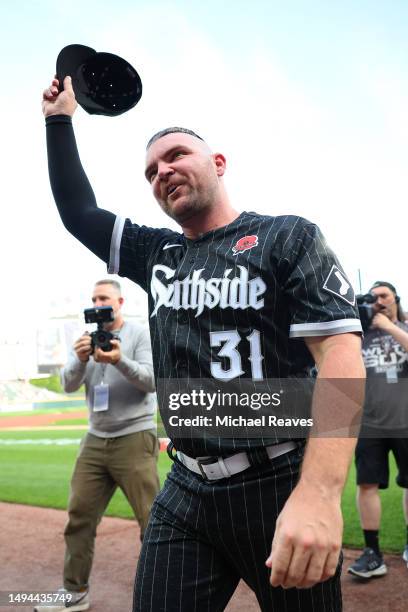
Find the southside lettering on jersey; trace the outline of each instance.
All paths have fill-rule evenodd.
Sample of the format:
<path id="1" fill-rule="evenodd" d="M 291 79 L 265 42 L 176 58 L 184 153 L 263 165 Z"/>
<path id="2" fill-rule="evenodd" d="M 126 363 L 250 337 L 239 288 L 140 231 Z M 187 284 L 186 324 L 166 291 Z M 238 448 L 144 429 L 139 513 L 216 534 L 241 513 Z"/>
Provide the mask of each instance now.
<path id="1" fill-rule="evenodd" d="M 152 268 L 152 278 L 150 288 L 155 304 L 154 310 L 150 316 L 154 317 L 161 306 L 177 310 L 182 309 L 191 309 L 196 311 L 196 318 L 202 313 L 205 307 L 212 309 L 218 306 L 222 309 L 228 308 L 237 309 L 245 309 L 249 307 L 258 310 L 264 306 L 264 301 L 261 297 L 265 292 L 267 287 L 264 281 L 259 277 L 249 280 L 248 270 L 243 266 L 238 266 L 238 275 L 233 278 L 229 278 L 234 269 L 226 269 L 222 278 L 212 278 L 205 280 L 202 276 L 204 269 L 196 270 L 182 280 L 177 280 L 167 285 L 160 280 L 160 272 L 166 280 L 173 278 L 177 271 L 166 266 L 158 264 Z"/>
<path id="2" fill-rule="evenodd" d="M 155 374 L 158 381 L 172 379 L 210 379 L 224 382 L 249 379 L 254 383 L 274 378 L 306 376 L 313 364 L 311 356 L 304 343 L 304 337 L 361 331 L 352 288 L 338 261 L 326 243 L 317 226 L 300 217 L 290 216 L 273 217 L 244 212 L 229 225 L 204 234 L 195 240 L 187 240 L 182 234 L 166 229 L 156 229 L 132 224 L 130 220 L 117 218 L 112 236 L 109 271 L 129 278 L 139 284 L 149 295 L 149 318 Z M 217 454 L 247 448 L 246 440 L 182 440 L 173 440 L 177 448 L 192 456 Z M 276 441 L 276 432 L 271 431 L 271 442 Z"/>

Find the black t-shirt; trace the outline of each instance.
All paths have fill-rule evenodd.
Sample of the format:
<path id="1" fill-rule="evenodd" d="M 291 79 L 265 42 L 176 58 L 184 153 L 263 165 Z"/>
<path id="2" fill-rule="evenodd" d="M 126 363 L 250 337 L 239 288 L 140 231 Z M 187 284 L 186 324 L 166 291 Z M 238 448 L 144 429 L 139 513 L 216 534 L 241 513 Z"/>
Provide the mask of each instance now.
<path id="1" fill-rule="evenodd" d="M 363 342 L 363 357 L 367 374 L 366 393 L 362 435 L 366 431 L 378 431 L 379 436 L 403 435 L 408 434 L 408 354 L 392 335 L 380 329 L 370 328 L 365 334 Z M 395 324 L 408 333 L 408 325 L 399 321 Z"/>

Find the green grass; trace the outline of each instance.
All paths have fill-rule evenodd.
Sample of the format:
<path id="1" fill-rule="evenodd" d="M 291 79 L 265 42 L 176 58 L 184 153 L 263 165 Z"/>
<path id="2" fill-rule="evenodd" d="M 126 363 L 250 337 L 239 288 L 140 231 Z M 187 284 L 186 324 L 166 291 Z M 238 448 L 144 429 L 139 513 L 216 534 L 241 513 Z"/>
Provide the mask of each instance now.
<path id="1" fill-rule="evenodd" d="M 395 481 L 397 470 L 393 456 L 391 454 L 390 459 L 390 484 L 388 489 L 379 491 L 382 503 L 382 516 L 380 534 L 380 544 L 384 551 L 396 552 L 400 552 L 403 548 L 406 542 L 406 529 L 402 506 L 403 489 L 396 485 Z M 356 506 L 355 468 L 353 464 L 349 476 L 343 495 L 342 505 L 344 520 L 344 535 L 343 539 L 345 546 L 360 548 L 364 545 L 363 535 L 360 526 L 359 518 Z"/>
<path id="2" fill-rule="evenodd" d="M 67 504 L 70 479 L 78 449 L 78 444 L 73 444 L 68 446 L 24 444 L 5 445 L 1 441 L 5 440 L 70 439 L 79 440 L 83 432 L 72 430 L 57 431 L 47 430 L 32 430 L 28 432 L 16 431 L 0 432 L 0 499 L 4 501 L 37 506 L 65 509 Z M 112 499 L 107 510 L 107 515 L 128 518 L 134 516 L 122 492 L 118 490 Z M 170 461 L 166 453 L 160 453 L 158 468 L 161 485 L 170 467 Z"/>
<path id="3" fill-rule="evenodd" d="M 88 419 L 86 418 L 73 418 L 71 419 L 67 418 L 65 419 L 61 419 L 53 421 L 55 422 L 50 423 L 50 426 L 57 426 L 55 427 L 70 425 L 68 426 L 81 425 L 87 425 L 88 423 Z"/>
<path id="4" fill-rule="evenodd" d="M 71 439 L 78 440 L 83 436 L 83 431 L 73 430 L 56 431 L 50 430 L 32 430 L 30 431 L 0 431 L 0 500 L 38 506 L 66 509 L 70 479 L 78 448 L 78 443 L 66 446 L 31 444 L 20 444 L 4 445 L 5 440 Z M 392 458 L 389 489 L 380 492 L 382 500 L 383 514 L 380 536 L 383 550 L 390 552 L 400 552 L 404 545 L 406 532 L 402 509 L 402 489 L 395 484 L 396 467 Z M 355 471 L 353 466 L 344 492 L 342 505 L 345 525 L 344 536 L 344 545 L 359 548 L 364 545 L 355 500 Z M 107 515 L 125 518 L 132 518 L 132 511 L 122 492 L 118 490 L 112 499 L 107 511 Z M 171 462 L 166 453 L 160 453 L 158 468 L 162 485 L 166 475 L 170 468 Z"/>
<path id="5" fill-rule="evenodd" d="M 81 410 L 87 410 L 86 404 L 85 402 L 83 408 L 79 407 L 69 407 L 60 409 L 56 409 L 55 406 L 48 408 L 37 408 L 33 410 L 21 411 L 0 412 L 0 421 L 4 417 L 34 416 L 53 413 L 54 414 L 61 414 L 68 415 L 72 412 L 76 413 Z"/>
<path id="6" fill-rule="evenodd" d="M 34 378 L 29 380 L 30 384 L 34 385 L 34 386 L 58 393 L 65 393 L 61 385 L 59 375 L 52 375 L 46 378 L 40 378 L 36 379 Z"/>
<path id="7" fill-rule="evenodd" d="M 59 375 L 50 375 L 49 377 L 43 378 L 33 378 L 29 380 L 30 384 L 31 384 L 40 388 L 46 389 L 54 392 L 63 394 L 64 391 L 61 385 Z M 85 387 L 81 386 L 77 391 L 69 395 L 83 395 L 85 391 Z"/>

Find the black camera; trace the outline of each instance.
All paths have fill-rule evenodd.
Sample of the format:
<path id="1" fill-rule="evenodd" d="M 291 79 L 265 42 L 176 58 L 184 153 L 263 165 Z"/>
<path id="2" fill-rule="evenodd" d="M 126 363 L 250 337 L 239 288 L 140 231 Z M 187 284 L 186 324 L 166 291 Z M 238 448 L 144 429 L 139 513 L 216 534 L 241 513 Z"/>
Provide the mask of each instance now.
<path id="1" fill-rule="evenodd" d="M 84 310 L 85 323 L 97 323 L 97 330 L 91 333 L 91 345 L 93 350 L 97 347 L 107 353 L 113 349 L 111 342 L 112 339 L 116 339 L 116 336 L 110 332 L 103 329 L 104 324 L 114 321 L 114 317 L 113 308 L 110 306 L 101 306 L 103 307 L 90 308 Z"/>
<path id="2" fill-rule="evenodd" d="M 375 313 L 373 306 L 376 302 L 378 298 L 375 294 L 369 293 L 367 294 L 361 294 L 356 296 L 356 299 L 361 322 L 364 333 L 370 326 Z"/>

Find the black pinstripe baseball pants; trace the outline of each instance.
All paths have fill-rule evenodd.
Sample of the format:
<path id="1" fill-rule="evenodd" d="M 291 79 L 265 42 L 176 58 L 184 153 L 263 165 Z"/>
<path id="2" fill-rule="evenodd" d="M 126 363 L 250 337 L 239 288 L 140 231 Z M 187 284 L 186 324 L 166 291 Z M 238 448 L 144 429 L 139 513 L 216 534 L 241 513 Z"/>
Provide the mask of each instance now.
<path id="1" fill-rule="evenodd" d="M 277 516 L 297 481 L 303 450 L 298 448 L 258 468 L 253 468 L 227 479 L 208 483 L 176 462 L 154 504 L 144 539 L 135 584 L 133 612 L 216 612 L 224 610 L 241 578 L 254 590 L 262 611 L 275 612 L 338 612 L 342 610 L 340 582 L 341 563 L 333 578 L 310 589 L 292 589 L 272 588 L 269 583 L 270 572 L 264 563 L 269 554 Z"/>

